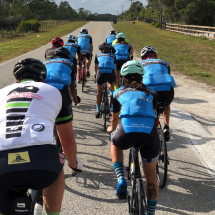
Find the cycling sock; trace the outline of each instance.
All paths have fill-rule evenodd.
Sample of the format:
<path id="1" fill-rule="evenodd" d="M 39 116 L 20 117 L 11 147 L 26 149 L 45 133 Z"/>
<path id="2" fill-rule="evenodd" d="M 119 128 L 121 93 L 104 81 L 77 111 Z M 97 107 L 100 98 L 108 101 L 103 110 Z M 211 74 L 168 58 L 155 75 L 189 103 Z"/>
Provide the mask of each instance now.
<path id="1" fill-rule="evenodd" d="M 96 112 L 99 112 L 100 110 L 101 105 L 96 105 Z"/>
<path id="2" fill-rule="evenodd" d="M 148 211 L 148 215 L 155 215 L 156 206 L 157 204 L 157 200 L 148 200 L 147 198 Z"/>
<path id="3" fill-rule="evenodd" d="M 117 90 L 118 88 L 117 84 L 116 86 L 115 84 L 114 89 Z"/>
<path id="4" fill-rule="evenodd" d="M 110 90 L 110 96 L 112 96 L 114 92 L 114 90 Z"/>
<path id="5" fill-rule="evenodd" d="M 123 162 L 115 162 L 113 165 L 115 171 L 118 179 L 121 178 L 125 178 L 124 173 L 124 167 Z"/>
<path id="6" fill-rule="evenodd" d="M 46 215 L 60 215 L 60 212 L 47 212 Z"/>
<path id="7" fill-rule="evenodd" d="M 87 67 L 87 71 L 89 71 L 89 67 Z"/>

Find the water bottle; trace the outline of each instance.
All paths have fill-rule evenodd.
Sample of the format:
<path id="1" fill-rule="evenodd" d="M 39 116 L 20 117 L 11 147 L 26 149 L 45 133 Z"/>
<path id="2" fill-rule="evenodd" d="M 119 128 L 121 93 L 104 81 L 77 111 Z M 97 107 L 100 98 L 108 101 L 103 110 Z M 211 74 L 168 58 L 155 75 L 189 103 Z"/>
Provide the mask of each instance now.
<path id="1" fill-rule="evenodd" d="M 43 211 L 43 209 L 42 205 L 41 205 L 37 203 L 35 205 L 34 211 L 34 215 L 42 215 Z"/>

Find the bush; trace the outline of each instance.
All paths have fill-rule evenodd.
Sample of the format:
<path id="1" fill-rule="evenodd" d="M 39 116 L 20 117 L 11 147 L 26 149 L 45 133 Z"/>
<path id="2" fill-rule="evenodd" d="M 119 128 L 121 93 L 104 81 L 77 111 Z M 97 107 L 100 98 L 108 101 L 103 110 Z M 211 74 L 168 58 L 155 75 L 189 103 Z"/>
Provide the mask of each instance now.
<path id="1" fill-rule="evenodd" d="M 158 21 L 154 26 L 157 28 L 161 25 L 160 24 Z"/>
<path id="2" fill-rule="evenodd" d="M 156 24 L 153 22 L 150 24 L 154 26 Z"/>
<path id="3" fill-rule="evenodd" d="M 26 30 L 29 24 L 30 25 L 29 27 L 31 28 L 30 26 L 32 25 L 32 30 L 36 31 L 35 32 L 39 30 L 39 26 L 40 26 L 38 19 L 32 19 L 30 20 L 25 21 L 23 19 L 19 24 L 18 28 L 16 29 L 18 30 L 19 27 L 21 31 L 25 31 L 24 30 L 26 26 Z"/>

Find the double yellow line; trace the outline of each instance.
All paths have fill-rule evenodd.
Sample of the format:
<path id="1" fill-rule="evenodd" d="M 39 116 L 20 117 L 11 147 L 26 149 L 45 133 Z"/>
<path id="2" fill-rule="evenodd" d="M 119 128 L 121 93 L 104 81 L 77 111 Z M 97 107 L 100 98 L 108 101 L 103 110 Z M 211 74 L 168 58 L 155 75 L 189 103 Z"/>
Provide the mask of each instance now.
<path id="1" fill-rule="evenodd" d="M 96 28 L 93 33 L 91 37 L 93 37 L 95 34 L 97 30 L 99 25 L 100 25 L 100 21 L 97 26 L 96 27 Z"/>

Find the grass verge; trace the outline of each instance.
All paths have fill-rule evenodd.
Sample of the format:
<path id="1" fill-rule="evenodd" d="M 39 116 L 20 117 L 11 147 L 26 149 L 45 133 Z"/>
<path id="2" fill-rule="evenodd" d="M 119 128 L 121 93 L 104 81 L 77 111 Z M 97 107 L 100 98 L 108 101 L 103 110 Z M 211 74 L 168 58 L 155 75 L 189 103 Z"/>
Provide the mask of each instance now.
<path id="1" fill-rule="evenodd" d="M 181 72 L 186 75 L 191 76 L 208 84 L 215 86 L 215 41 L 205 39 L 193 36 L 189 36 L 163 30 L 158 29 L 153 26 L 152 25 L 140 22 L 132 23 L 134 22 L 118 22 L 118 24 L 113 26 L 116 31 L 120 31 L 124 32 L 131 43 L 134 46 L 135 54 L 140 57 L 140 52 L 142 48 L 148 45 L 154 46 L 158 52 L 158 57 L 168 62 L 170 66 L 173 71 Z"/>
<path id="2" fill-rule="evenodd" d="M 19 36 L 12 38 L 14 39 L 7 38 L 9 39 L 5 38 L 0 39 L 0 62 L 8 60 L 35 49 L 40 47 L 50 42 L 52 40 L 51 39 L 57 36 L 61 37 L 66 35 L 66 34 L 70 33 L 80 27 L 87 23 L 87 21 L 81 21 L 79 22 L 71 22 L 61 25 L 53 27 L 49 29 L 44 29 L 37 33 L 31 32 L 24 34 L 24 36 Z M 50 43 L 50 47 L 51 47 L 51 43 Z"/>

